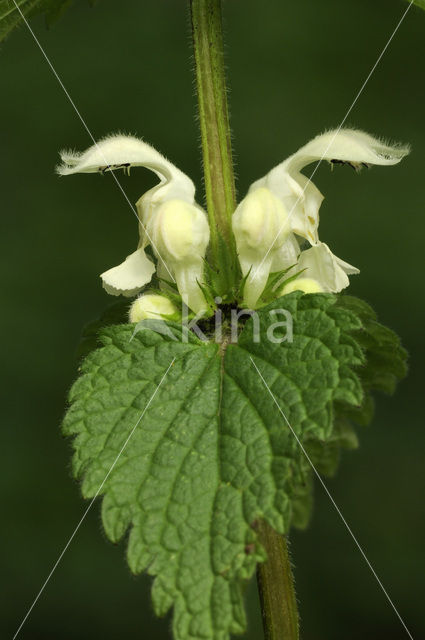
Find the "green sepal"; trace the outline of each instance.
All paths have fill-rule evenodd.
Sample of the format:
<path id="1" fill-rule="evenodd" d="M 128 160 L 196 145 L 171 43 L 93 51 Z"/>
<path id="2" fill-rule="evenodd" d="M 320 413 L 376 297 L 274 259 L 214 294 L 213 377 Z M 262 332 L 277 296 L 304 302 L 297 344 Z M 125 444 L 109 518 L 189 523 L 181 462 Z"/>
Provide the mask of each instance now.
<path id="1" fill-rule="evenodd" d="M 212 266 L 205 260 L 205 265 L 207 284 L 211 292 L 211 298 L 219 297 L 222 298 L 222 304 L 229 304 L 235 301 L 237 296 L 238 284 L 241 277 L 239 262 L 235 252 L 231 250 L 219 231 L 217 234 L 217 266 Z"/>
<path id="2" fill-rule="evenodd" d="M 298 278 L 299 276 L 304 270 L 299 271 L 292 275 L 287 278 L 284 276 L 296 265 L 291 265 L 291 266 L 278 272 L 271 273 L 268 278 L 266 286 L 263 292 L 260 297 L 260 305 L 268 304 L 273 301 L 276 297 L 276 290 L 281 289 L 287 284 Z"/>

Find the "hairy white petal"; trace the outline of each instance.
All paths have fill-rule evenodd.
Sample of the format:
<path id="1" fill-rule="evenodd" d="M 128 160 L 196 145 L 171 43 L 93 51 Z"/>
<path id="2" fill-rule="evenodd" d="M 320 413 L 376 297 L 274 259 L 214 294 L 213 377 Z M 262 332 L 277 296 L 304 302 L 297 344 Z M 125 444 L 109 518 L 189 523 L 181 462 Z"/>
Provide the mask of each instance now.
<path id="1" fill-rule="evenodd" d="M 208 306 L 199 284 L 203 282 L 204 262 L 199 258 L 188 261 L 182 261 L 176 264 L 174 270 L 177 286 L 183 301 L 190 309 L 196 313 L 206 310 Z"/>
<path id="2" fill-rule="evenodd" d="M 281 271 L 290 267 L 297 262 L 300 252 L 300 247 L 294 235 L 290 234 L 280 248 L 274 252 L 271 267 L 271 273 Z"/>
<path id="3" fill-rule="evenodd" d="M 275 173 L 273 169 L 268 175 L 252 184 L 248 193 L 250 194 L 261 188 L 267 188 L 283 203 L 288 213 L 288 223 L 291 231 L 308 240 L 311 244 L 315 244 L 318 240 L 317 230 L 319 222 L 319 209 L 324 197 L 314 184 L 310 181 L 302 173 L 297 173 L 295 177 L 281 171 Z"/>
<path id="4" fill-rule="evenodd" d="M 319 242 L 318 232 L 319 220 L 319 211 L 324 197 L 314 183 L 301 173 L 298 173 L 297 178 L 298 183 L 302 188 L 303 197 L 298 201 L 294 211 L 294 218 L 291 224 L 294 233 L 306 239 L 313 245 Z"/>
<path id="5" fill-rule="evenodd" d="M 141 239 L 140 246 L 144 247 L 151 242 L 145 234 L 145 227 L 157 206 L 170 199 L 177 198 L 193 204 L 195 195 L 195 186 L 188 176 L 182 172 L 151 146 L 143 141 L 132 136 L 118 135 L 111 135 L 101 140 L 82 153 L 76 153 L 65 151 L 61 152 L 62 165 L 58 166 L 56 170 L 61 175 L 68 175 L 76 173 L 87 173 L 111 171 L 122 168 L 127 170 L 134 166 L 143 166 L 154 172 L 160 180 L 158 184 L 144 194 L 137 203 L 138 215 L 141 223 L 139 231 Z"/>
<path id="6" fill-rule="evenodd" d="M 155 246 L 154 248 L 165 261 L 171 263 L 195 256 L 204 257 L 209 241 L 210 232 L 205 212 L 200 208 L 177 199 L 173 199 L 166 202 L 158 208 L 148 227 L 149 233 Z"/>
<path id="7" fill-rule="evenodd" d="M 62 164 L 57 167 L 57 172 L 61 175 L 68 175 L 76 173 L 89 173 L 138 166 L 146 167 L 156 173 L 162 182 L 175 183 L 176 187 L 193 199 L 195 189 L 191 180 L 183 173 L 150 145 L 136 137 L 123 135 L 112 135 L 102 139 L 82 153 L 64 151 L 60 152 Z M 173 196 L 177 198 L 177 193 Z"/>
<path id="8" fill-rule="evenodd" d="M 170 283 L 172 285 L 174 277 L 173 269 L 172 269 L 171 265 L 166 265 L 162 259 L 158 258 L 156 269 L 157 278 L 165 282 L 160 282 L 160 289 L 165 288 L 169 289 L 169 285 L 166 283 Z"/>
<path id="9" fill-rule="evenodd" d="M 287 212 L 281 201 L 268 188 L 260 188 L 246 196 L 238 205 L 232 217 L 232 225 L 238 249 L 250 248 L 259 252 L 266 252 L 273 244 L 273 249 L 279 248 L 285 241 L 290 231 Z"/>
<path id="10" fill-rule="evenodd" d="M 198 283 L 203 283 L 204 259 L 209 241 L 210 233 L 208 222 L 205 212 L 199 207 L 177 199 L 173 199 L 162 204 L 155 212 L 148 225 L 148 231 L 151 238 L 154 251 L 166 264 L 175 277 L 179 292 L 192 310 L 197 312 L 206 308 L 207 304 Z"/>
<path id="11" fill-rule="evenodd" d="M 303 270 L 302 277 L 316 280 L 325 292 L 331 292 L 336 293 L 349 286 L 349 280 L 346 272 L 341 265 L 350 269 L 349 273 L 358 273 L 359 271 L 354 267 L 345 263 L 332 254 L 328 246 L 324 243 L 320 243 L 302 252 L 296 268 L 297 272 Z"/>
<path id="12" fill-rule="evenodd" d="M 255 309 L 257 303 L 266 286 L 270 272 L 272 260 L 271 254 L 265 258 L 257 257 L 257 261 L 251 263 L 250 269 L 251 269 L 247 278 L 244 289 L 244 297 L 243 304 L 250 309 Z"/>
<path id="13" fill-rule="evenodd" d="M 337 263 L 343 270 L 347 275 L 352 275 L 361 273 L 360 272 L 360 270 L 339 258 L 335 256 L 334 256 Z"/>
<path id="14" fill-rule="evenodd" d="M 267 282 L 268 276 L 272 267 L 277 271 L 290 266 L 295 262 L 299 251 L 294 250 L 294 243 L 298 246 L 291 233 L 286 209 L 282 202 L 268 188 L 258 188 L 246 196 L 238 206 L 232 218 L 232 227 L 235 238 L 239 260 L 243 275 L 249 274 L 246 281 L 244 291 L 244 300 L 247 305 L 253 309 Z"/>
<path id="15" fill-rule="evenodd" d="M 284 161 L 275 167 L 266 175 L 252 184 L 249 193 L 265 186 L 282 200 L 288 211 L 292 231 L 306 239 L 313 245 L 319 242 L 317 229 L 319 222 L 319 210 L 323 197 L 321 193 L 309 179 L 299 171 L 312 162 L 322 159 L 332 161 L 346 162 L 356 167 L 373 164 L 378 165 L 392 165 L 398 163 L 403 157 L 409 153 L 409 147 L 398 145 L 390 146 L 362 131 L 349 129 L 334 130 L 317 136 Z"/>
<path id="16" fill-rule="evenodd" d="M 155 242 L 146 227 L 151 226 L 157 210 L 165 203 L 171 200 L 178 201 L 201 212 L 199 215 L 206 217 L 202 211 L 194 206 L 195 188 L 193 182 L 182 172 L 151 146 L 143 141 L 132 136 L 112 135 L 103 139 L 82 153 L 78 153 L 63 151 L 61 154 L 62 164 L 56 168 L 59 175 L 68 175 L 76 173 L 88 173 L 109 171 L 122 168 L 127 169 L 134 166 L 143 166 L 154 172 L 159 177 L 159 183 L 143 195 L 137 203 L 139 222 L 139 241 L 138 250 L 121 265 L 102 274 L 105 290 L 114 295 L 135 295 L 146 282 L 150 281 L 154 267 L 144 253 L 144 248 L 150 243 L 159 258 L 165 260 L 162 271 L 167 270 L 167 278 L 172 280 L 172 268 L 168 268 L 168 249 L 159 239 Z M 206 242 L 204 250 L 200 252 L 203 258 L 209 237 L 209 227 L 204 219 Z M 177 235 L 179 230 L 179 220 L 174 220 L 171 225 L 176 227 Z M 181 237 L 180 244 L 181 249 L 185 239 Z M 157 247 L 161 243 L 161 250 Z"/>
<path id="17" fill-rule="evenodd" d="M 128 297 L 135 295 L 150 281 L 155 270 L 155 266 L 152 262 L 146 255 L 143 249 L 140 248 L 127 257 L 123 263 L 101 274 L 103 286 L 107 292 L 112 295 L 122 295 Z"/>
<path id="18" fill-rule="evenodd" d="M 392 165 L 396 164 L 409 153 L 410 147 L 399 145 L 389 146 L 378 139 L 360 130 L 346 129 L 341 129 L 324 133 L 314 138 L 284 162 L 285 170 L 291 173 L 297 172 L 309 164 L 320 159 L 333 160 L 357 164 Z"/>

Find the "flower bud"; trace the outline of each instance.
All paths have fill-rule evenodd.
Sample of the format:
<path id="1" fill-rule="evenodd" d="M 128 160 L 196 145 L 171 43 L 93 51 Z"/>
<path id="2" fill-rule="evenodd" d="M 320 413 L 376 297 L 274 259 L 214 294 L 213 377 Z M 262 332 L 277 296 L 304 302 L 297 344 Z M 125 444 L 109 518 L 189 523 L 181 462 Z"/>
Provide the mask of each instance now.
<path id="1" fill-rule="evenodd" d="M 306 294 L 311 293 L 316 293 L 323 292 L 323 290 L 319 283 L 315 280 L 311 278 L 298 278 L 294 280 L 283 286 L 280 292 L 281 296 L 291 293 L 298 290 Z"/>
<path id="2" fill-rule="evenodd" d="M 163 318 L 163 316 L 170 316 L 177 313 L 177 309 L 173 303 L 169 299 L 164 296 L 153 294 L 145 294 L 137 298 L 131 306 L 129 314 L 129 319 L 130 323 L 136 323 L 146 319 L 154 319 Z"/>
<path id="3" fill-rule="evenodd" d="M 198 283 L 203 281 L 204 259 L 209 240 L 210 232 L 206 216 L 203 210 L 182 200 L 174 199 L 162 204 L 155 213 L 149 225 L 149 231 L 154 250 L 160 261 L 164 262 L 174 277 L 179 291 L 184 301 L 193 311 L 198 312 L 206 308 L 207 304 Z"/>

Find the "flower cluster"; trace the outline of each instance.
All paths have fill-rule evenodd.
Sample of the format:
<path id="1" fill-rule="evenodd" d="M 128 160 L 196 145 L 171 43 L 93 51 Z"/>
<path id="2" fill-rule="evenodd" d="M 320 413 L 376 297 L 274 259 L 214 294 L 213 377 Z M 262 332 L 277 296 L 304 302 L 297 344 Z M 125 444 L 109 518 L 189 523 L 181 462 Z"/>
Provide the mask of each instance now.
<path id="1" fill-rule="evenodd" d="M 390 146 L 359 130 L 342 129 L 317 136 L 262 178 L 253 183 L 233 214 L 232 224 L 241 272 L 244 278 L 243 305 L 255 309 L 272 273 L 285 273 L 283 284 L 276 287 L 276 298 L 298 288 L 308 294 L 323 291 L 337 293 L 349 285 L 348 275 L 359 273 L 357 269 L 334 255 L 326 244 L 318 240 L 319 211 L 324 196 L 301 171 L 307 165 L 318 160 L 349 164 L 357 169 L 363 166 L 397 164 L 410 150 L 399 145 Z M 159 183 L 143 195 L 136 204 L 139 222 L 139 241 L 137 249 L 126 258 L 123 263 L 104 272 L 101 276 L 105 290 L 112 295 L 135 296 L 150 283 L 155 271 L 166 292 L 166 281 L 174 281 L 185 304 L 196 313 L 205 311 L 208 305 L 205 295 L 205 267 L 210 231 L 206 212 L 195 202 L 195 186 L 191 180 L 151 146 L 135 137 L 118 135 L 105 138 L 83 153 L 61 152 L 62 164 L 56 169 L 60 175 L 108 171 L 135 166 L 143 166 L 153 171 L 159 178 Z M 132 314 L 133 319 L 171 313 L 176 307 L 161 304 L 157 295 L 150 305 L 139 298 Z M 146 251 L 149 245 L 152 251 L 149 256 Z"/>

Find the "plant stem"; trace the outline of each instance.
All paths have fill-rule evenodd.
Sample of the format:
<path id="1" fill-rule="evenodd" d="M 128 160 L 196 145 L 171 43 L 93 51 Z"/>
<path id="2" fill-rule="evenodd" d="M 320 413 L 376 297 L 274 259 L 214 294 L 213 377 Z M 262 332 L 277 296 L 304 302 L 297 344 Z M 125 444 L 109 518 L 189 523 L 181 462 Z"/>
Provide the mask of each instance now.
<path id="1" fill-rule="evenodd" d="M 222 27 L 221 0 L 190 0 L 192 28 L 204 170 L 206 196 L 211 235 L 212 258 L 216 266 L 222 267 L 220 255 L 220 235 L 225 242 L 230 254 L 236 255 L 231 225 L 231 218 L 236 205 L 230 129 L 227 102 L 224 63 Z M 277 533 L 263 520 L 258 526 L 259 536 L 268 556 L 267 562 L 259 566 L 257 573 L 266 640 L 298 640 L 298 616 L 294 586 L 286 539 Z"/>
<path id="2" fill-rule="evenodd" d="M 235 207 L 235 188 L 232 157 L 231 138 L 227 102 L 223 48 L 221 0 L 190 0 L 194 53 L 202 146 L 207 206 L 211 232 L 211 244 L 213 261 L 218 265 L 219 261 L 219 234 L 233 253 L 234 242 L 231 226 L 231 217 Z"/>
<path id="3" fill-rule="evenodd" d="M 293 577 L 286 538 L 276 532 L 264 521 L 260 521 L 258 525 L 259 538 L 266 550 L 268 558 L 266 562 L 258 566 L 257 577 L 262 613 L 265 640 L 299 640 L 299 626 L 297 605 Z"/>

